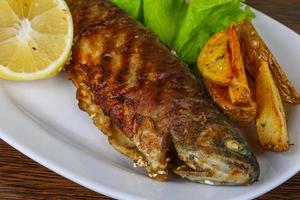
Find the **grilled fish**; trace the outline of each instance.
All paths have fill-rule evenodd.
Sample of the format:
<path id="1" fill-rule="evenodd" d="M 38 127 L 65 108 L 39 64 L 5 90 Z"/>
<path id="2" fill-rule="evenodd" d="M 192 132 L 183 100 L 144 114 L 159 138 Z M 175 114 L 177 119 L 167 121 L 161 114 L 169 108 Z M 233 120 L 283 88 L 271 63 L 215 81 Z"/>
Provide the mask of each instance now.
<path id="1" fill-rule="evenodd" d="M 259 166 L 254 156 L 241 136 L 239 131 L 221 112 L 208 97 L 201 83 L 191 73 L 187 65 L 179 60 L 167 47 L 163 45 L 153 33 L 109 1 L 105 0 L 67 0 L 68 4 L 72 13 L 75 29 L 75 35 L 71 62 L 64 68 L 68 75 L 77 88 L 77 97 L 80 108 L 89 114 L 98 128 L 107 135 L 110 143 L 114 148 L 134 161 L 136 165 L 145 168 L 149 176 L 157 180 L 165 180 L 168 176 L 168 170 L 172 170 L 180 176 L 200 183 L 222 185 L 246 185 L 255 182 L 259 175 Z"/>

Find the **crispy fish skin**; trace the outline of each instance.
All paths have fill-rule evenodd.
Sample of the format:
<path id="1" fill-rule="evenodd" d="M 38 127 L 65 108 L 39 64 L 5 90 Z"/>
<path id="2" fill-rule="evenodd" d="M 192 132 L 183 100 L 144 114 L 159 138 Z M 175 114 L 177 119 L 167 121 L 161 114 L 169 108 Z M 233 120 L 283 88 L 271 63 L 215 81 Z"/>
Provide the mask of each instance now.
<path id="1" fill-rule="evenodd" d="M 175 166 L 173 171 L 183 177 L 199 182 L 209 184 L 222 184 L 237 185 L 250 184 L 256 181 L 259 175 L 259 166 L 254 156 L 249 150 L 247 145 L 240 135 L 239 131 L 216 107 L 209 99 L 202 86 L 190 72 L 188 66 L 175 57 L 168 48 L 161 44 L 156 36 L 116 6 L 105 0 L 68 0 L 68 4 L 72 13 L 75 27 L 75 39 L 70 63 L 65 69 L 70 78 L 77 88 L 77 97 L 81 109 L 89 113 L 97 127 L 108 136 L 110 143 L 119 151 L 135 161 L 137 165 L 145 167 L 150 177 L 160 180 L 166 180 L 168 172 L 168 158 L 171 153 L 170 149 L 174 146 L 180 162 L 172 161 Z"/>

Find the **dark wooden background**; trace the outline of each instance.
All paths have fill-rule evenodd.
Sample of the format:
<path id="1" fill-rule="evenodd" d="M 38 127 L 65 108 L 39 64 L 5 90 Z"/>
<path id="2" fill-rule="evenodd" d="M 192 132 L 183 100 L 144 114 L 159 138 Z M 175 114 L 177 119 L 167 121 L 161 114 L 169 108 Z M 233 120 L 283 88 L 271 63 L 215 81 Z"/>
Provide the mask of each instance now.
<path id="1" fill-rule="evenodd" d="M 91 191 L 68 180 L 60 176 L 31 160 L 14 149 L 1 140 L 0 141 L 0 199 L 20 199 L 24 200 L 31 199 L 80 199 L 84 200 L 91 199 L 111 199 L 109 198 Z M 248 0 L 247 3 L 255 8 L 262 11 L 283 23 L 299 33 L 300 33 L 300 0 Z M 300 199 L 300 172 L 297 175 L 279 187 L 259 198 L 260 200 L 283 199 Z"/>

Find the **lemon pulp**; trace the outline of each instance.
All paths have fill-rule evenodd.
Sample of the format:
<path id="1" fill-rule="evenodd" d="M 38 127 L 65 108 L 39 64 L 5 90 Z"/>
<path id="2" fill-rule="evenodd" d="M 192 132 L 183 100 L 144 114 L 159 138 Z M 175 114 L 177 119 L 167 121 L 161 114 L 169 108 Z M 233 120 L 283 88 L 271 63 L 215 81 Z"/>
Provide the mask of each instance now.
<path id="1" fill-rule="evenodd" d="M 73 25 L 71 15 L 67 6 L 63 0 L 0 0 L 0 77 L 5 79 L 16 80 L 32 80 L 50 77 L 58 73 L 65 63 L 68 58 L 72 44 L 73 36 Z"/>

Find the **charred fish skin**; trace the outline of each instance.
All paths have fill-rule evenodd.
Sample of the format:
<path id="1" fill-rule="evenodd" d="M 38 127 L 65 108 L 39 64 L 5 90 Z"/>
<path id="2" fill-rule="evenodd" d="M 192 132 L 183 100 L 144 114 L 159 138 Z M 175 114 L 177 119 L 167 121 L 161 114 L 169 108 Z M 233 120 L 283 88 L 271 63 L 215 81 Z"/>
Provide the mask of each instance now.
<path id="1" fill-rule="evenodd" d="M 145 167 L 150 177 L 160 180 L 166 180 L 168 172 L 168 164 L 167 160 L 170 146 L 174 144 L 178 157 L 181 161 L 172 171 L 191 180 L 207 184 L 222 184 L 239 185 L 250 184 L 256 181 L 259 175 L 259 167 L 257 161 L 240 135 L 239 131 L 218 109 L 207 96 L 202 86 L 190 72 L 188 66 L 173 55 L 169 49 L 163 45 L 155 35 L 116 6 L 105 0 L 67 0 L 68 4 L 72 13 L 75 29 L 75 36 L 71 63 L 64 69 L 77 88 L 77 97 L 81 109 L 89 113 L 97 127 L 107 134 L 110 142 L 116 149 L 133 160 L 140 166 Z"/>
<path id="2" fill-rule="evenodd" d="M 159 44 L 158 52 L 167 52 L 166 48 L 160 44 L 156 37 L 141 25 L 129 17 L 117 7 L 107 1 L 101 0 L 91 0 L 89 1 L 68 1 L 73 18 L 75 31 L 75 35 L 74 44 L 72 52 L 72 59 L 69 64 L 65 69 L 67 73 L 77 88 L 77 97 L 81 109 L 88 112 L 93 119 L 97 127 L 107 134 L 110 142 L 117 150 L 134 160 L 137 165 L 146 168 L 150 177 L 160 180 L 166 179 L 168 174 L 167 165 L 167 157 L 166 155 L 170 141 L 170 135 L 163 132 L 163 130 L 156 126 L 155 119 L 152 115 L 156 112 L 163 112 L 163 108 L 159 109 L 155 102 L 155 97 L 156 85 L 151 84 L 158 74 L 151 71 L 150 62 L 145 63 L 144 61 L 152 58 L 149 52 L 153 52 L 156 46 L 149 45 L 151 41 Z M 162 53 L 168 61 L 170 57 L 169 54 Z"/>

